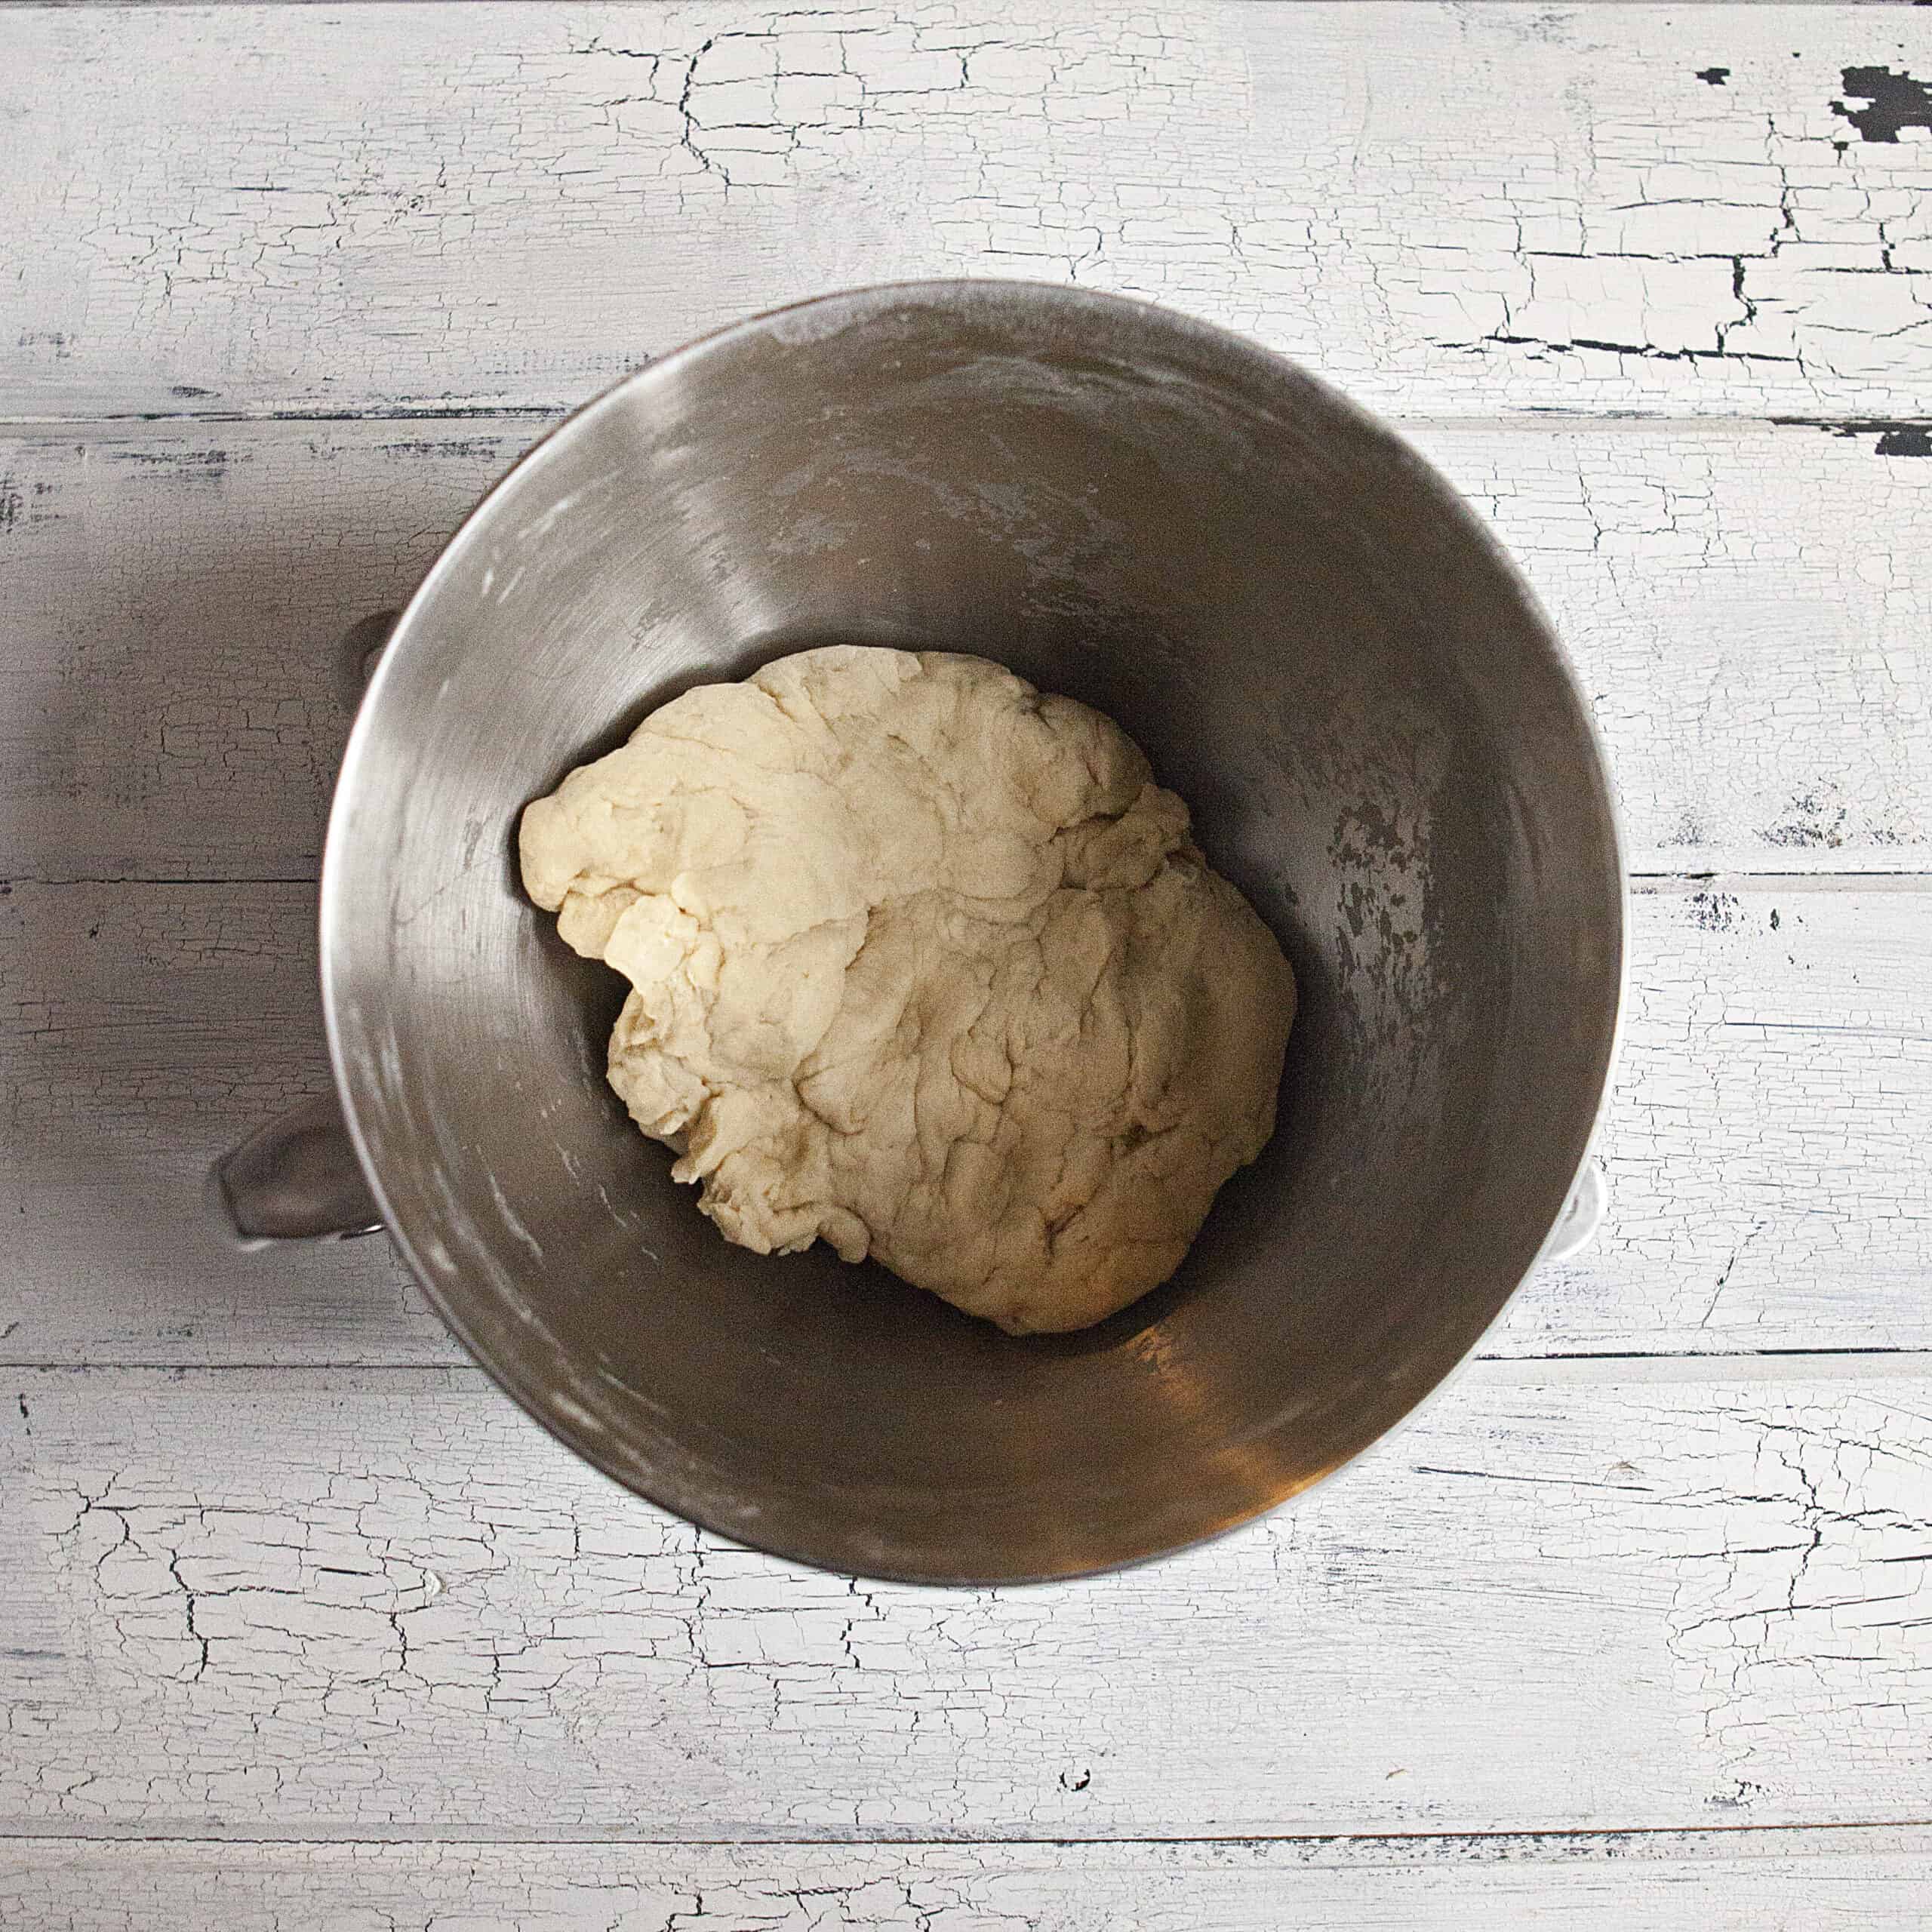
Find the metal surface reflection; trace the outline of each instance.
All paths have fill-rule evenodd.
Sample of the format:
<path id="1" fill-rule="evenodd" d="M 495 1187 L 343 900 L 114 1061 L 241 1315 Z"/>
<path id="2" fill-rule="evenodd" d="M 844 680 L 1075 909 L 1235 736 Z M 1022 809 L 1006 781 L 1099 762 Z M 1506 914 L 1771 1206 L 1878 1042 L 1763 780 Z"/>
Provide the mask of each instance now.
<path id="1" fill-rule="evenodd" d="M 463 528 L 403 615 L 363 708 L 343 772 L 324 868 L 324 995 L 345 1109 L 389 1226 L 449 1324 L 509 1391 L 563 1440 L 648 1497 L 734 1537 L 837 1569 L 937 1580 L 1000 1580 L 1090 1571 L 1152 1555 L 1252 1516 L 1348 1459 L 1403 1416 L 1469 1349 L 1533 1263 L 1583 1160 L 1612 1052 L 1622 972 L 1622 884 L 1608 789 L 1583 706 L 1544 622 L 1503 556 L 1446 487 L 1395 437 L 1291 366 L 1233 337 L 1139 305 L 1045 287 L 974 282 L 835 297 L 724 331 L 620 384 L 527 457 Z M 1224 1195 L 1181 1274 L 1153 1297 L 1084 1335 L 1015 1341 L 827 1254 L 765 1260 L 724 1244 L 623 1116 L 601 1076 L 617 978 L 572 956 L 516 888 L 512 848 L 520 808 L 677 691 L 807 645 L 846 638 L 978 651 L 1114 715 L 1195 809 L 1199 840 L 1279 933 L 1303 991 L 1274 1144 Z"/>

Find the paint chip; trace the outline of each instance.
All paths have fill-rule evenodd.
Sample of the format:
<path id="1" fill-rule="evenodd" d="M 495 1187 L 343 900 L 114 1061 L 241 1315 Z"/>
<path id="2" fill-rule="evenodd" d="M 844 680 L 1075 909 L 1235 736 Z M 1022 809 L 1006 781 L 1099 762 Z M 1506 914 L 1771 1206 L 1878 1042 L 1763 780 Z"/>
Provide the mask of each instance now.
<path id="1" fill-rule="evenodd" d="M 1869 104 L 1862 109 L 1849 108 L 1843 99 L 1832 102 L 1832 112 L 1851 122 L 1865 141 L 1897 144 L 1901 129 L 1913 126 L 1932 131 L 1932 94 L 1925 85 L 1906 73 L 1894 73 L 1889 66 L 1847 67 L 1842 70 L 1842 84 L 1847 97 L 1863 100 Z"/>
<path id="2" fill-rule="evenodd" d="M 1882 456 L 1915 457 L 1932 457 L 1932 420 L 1913 421 L 1900 420 L 1852 419 L 1814 424 L 1840 438 L 1854 439 L 1869 435 L 1875 435 L 1875 454 Z M 1804 418 L 1775 418 L 1772 420 L 1790 424 L 1803 424 Z"/>

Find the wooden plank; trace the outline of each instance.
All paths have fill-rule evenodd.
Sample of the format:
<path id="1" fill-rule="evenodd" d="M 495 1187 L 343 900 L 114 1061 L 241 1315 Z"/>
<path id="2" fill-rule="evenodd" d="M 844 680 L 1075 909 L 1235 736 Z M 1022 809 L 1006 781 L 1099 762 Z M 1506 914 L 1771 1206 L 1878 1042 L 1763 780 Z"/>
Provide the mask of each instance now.
<path id="1" fill-rule="evenodd" d="M 1555 433 L 1540 441 L 1514 430 L 1429 426 L 1419 432 L 1423 448 L 1485 515 L 1548 606 L 1592 705 L 1620 795 L 1630 863 L 1638 872 L 1898 870 L 1922 865 L 1932 843 L 1932 687 L 1923 645 L 1932 610 L 1924 535 L 1932 504 L 1932 463 L 1873 456 L 1869 445 L 1806 431 L 1709 426 Z"/>
<path id="2" fill-rule="evenodd" d="M 0 678 L 0 873 L 17 876 L 315 877 L 330 790 L 348 723 L 338 678 L 337 640 L 356 618 L 405 597 L 475 499 L 541 426 L 494 424 L 477 435 L 408 426 L 227 427 L 184 438 L 117 433 L 82 440 L 29 438 L 0 444 L 0 632 L 8 639 Z"/>
<path id="3" fill-rule="evenodd" d="M 11 1923 L 67 1932 L 127 1932 L 162 1926 L 217 1923 L 230 1932 L 296 1932 L 368 1924 L 394 1932 L 425 1932 L 450 1924 L 555 1932 L 811 1932 L 827 1927 L 928 1932 L 1278 1932 L 1284 1924 L 1319 1925 L 1327 1932 L 1530 1932 L 1614 1925 L 1653 1932 L 1763 1932 L 1767 1926 L 1909 1932 L 1921 1928 L 1931 1841 L 1923 1831 L 1828 1830 L 1609 1835 L 1589 1838 L 1018 1846 L 924 1843 L 863 1848 L 810 1844 L 721 1847 L 506 1844 L 19 1841 L 0 1854 L 0 1913 Z"/>
<path id="4" fill-rule="evenodd" d="M 1537 1275 L 1483 1346 L 1491 1355 L 1732 1353 L 1783 1349 L 1932 1348 L 1932 1311 L 1925 1298 L 1932 1178 L 1932 1040 L 1924 995 L 1932 979 L 1932 884 L 1791 881 L 1664 887 L 1635 898 L 1627 1042 L 1602 1144 L 1614 1195 L 1610 1222 L 1592 1248 Z M 452 1361 L 457 1354 L 381 1240 L 246 1257 L 223 1250 L 204 1216 L 200 1179 L 213 1154 L 326 1078 L 313 983 L 312 896 L 306 886 L 17 886 L 0 900 L 0 1083 L 11 1148 L 0 1174 L 0 1224 L 8 1230 L 8 1264 L 0 1279 L 0 1360 L 38 1364 Z"/>
<path id="5" fill-rule="evenodd" d="M 1600 1244 L 1537 1279 L 1487 1345 L 1497 1352 L 1747 1350 L 1796 1347 L 1922 1347 L 1932 1342 L 1924 1288 L 1932 1244 L 1932 1035 L 1925 995 L 1932 980 L 1932 905 L 1920 882 L 1817 881 L 1810 891 L 1769 881 L 1663 884 L 1635 900 L 1626 1035 L 1601 1145 L 1614 1199 Z"/>
<path id="6" fill-rule="evenodd" d="M 0 455 L 0 877 L 312 877 L 345 718 L 334 680 L 335 638 L 355 617 L 405 596 L 472 500 L 542 426 L 498 419 L 475 423 L 174 426 L 13 436 Z M 1893 869 L 1924 866 L 1932 838 L 1932 699 L 1923 641 L 1932 611 L 1923 536 L 1932 507 L 1932 464 L 1808 429 L 1691 423 L 1583 429 L 1423 425 L 1426 450 L 1488 515 L 1549 606 L 1596 710 L 1622 789 L 1633 864 L 1646 871 Z"/>
<path id="7" fill-rule="evenodd" d="M 226 8 L 200 13 L 189 35 L 167 9 L 14 11 L 0 89 L 9 408 L 38 416 L 571 404 L 635 362 L 733 317 L 834 286 L 928 275 L 1014 274 L 1123 290 L 1226 321 L 1306 358 L 1377 408 L 1412 414 L 1537 408 L 1890 418 L 1923 414 L 1932 352 L 1927 152 L 1909 80 L 1932 63 L 1932 29 L 1903 10 L 1205 5 L 1132 10 L 1090 0 L 1050 11 L 1003 0 L 795 9 L 709 0 L 685 7 Z M 1906 80 L 1895 106 L 1878 72 Z"/>
<path id="8" fill-rule="evenodd" d="M 1270 1519 L 1165 1563 L 1078 1584 L 974 1592 L 858 1584 L 729 1548 L 635 1501 L 552 1444 L 473 1371 L 14 1371 L 0 1387 L 0 1626 L 8 1631 L 8 1749 L 0 1758 L 0 1814 L 15 1832 L 155 1835 L 1032 1840 L 1916 1822 L 1932 1808 L 1932 1364 L 1924 1356 L 1856 1381 L 1800 1361 L 1635 1383 L 1598 1364 L 1474 1370 L 1353 1471 Z"/>
<path id="9" fill-rule="evenodd" d="M 312 886 L 29 886 L 0 887 L 0 1098 L 8 1153 L 0 1168 L 0 1220 L 10 1244 L 0 1282 L 0 1357 L 103 1361 L 457 1360 L 460 1354 L 383 1237 L 244 1256 L 226 1243 L 203 1201 L 202 1180 L 217 1154 L 329 1079 L 315 979 L 315 895 Z"/>

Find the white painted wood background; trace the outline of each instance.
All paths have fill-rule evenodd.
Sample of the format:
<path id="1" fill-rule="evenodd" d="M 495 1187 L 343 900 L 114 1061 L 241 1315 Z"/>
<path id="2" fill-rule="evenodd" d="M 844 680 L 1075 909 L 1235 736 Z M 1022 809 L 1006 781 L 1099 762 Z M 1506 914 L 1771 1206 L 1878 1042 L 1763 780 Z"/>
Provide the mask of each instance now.
<path id="1" fill-rule="evenodd" d="M 1921 1927 L 1932 1910 L 1932 16 L 1902 8 L 943 5 L 0 9 L 0 1925 L 27 1927 L 1017 1928 Z M 376 1244 L 244 1263 L 208 1236 L 197 1192 L 210 1153 L 325 1075 L 311 977 L 318 835 L 342 734 L 328 654 L 345 623 L 405 593 L 475 494 L 555 414 L 634 363 L 741 312 L 837 285 L 935 272 L 1068 278 L 1165 300 L 1284 347 L 1407 426 L 1521 558 L 1570 643 L 1614 760 L 1637 871 L 1630 1035 L 1606 1140 L 1614 1219 L 1596 1248 L 1533 1281 L 1468 1371 L 1416 1424 L 1286 1513 L 1163 1566 L 1054 1589 L 957 1594 L 845 1583 L 743 1553 L 663 1518 L 585 1472 L 493 1393 Z"/>

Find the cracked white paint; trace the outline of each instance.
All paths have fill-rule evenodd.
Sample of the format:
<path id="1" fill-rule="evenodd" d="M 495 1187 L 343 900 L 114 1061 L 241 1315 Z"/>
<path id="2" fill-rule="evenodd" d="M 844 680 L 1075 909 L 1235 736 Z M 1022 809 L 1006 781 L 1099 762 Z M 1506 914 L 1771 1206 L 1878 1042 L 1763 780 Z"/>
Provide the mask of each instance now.
<path id="1" fill-rule="evenodd" d="M 1601 1143 L 1612 1194 L 1608 1222 L 1590 1249 L 1541 1273 L 1484 1346 L 1494 1353 L 1734 1352 L 1791 1347 L 1932 1346 L 1924 1291 L 1932 1202 L 1932 1032 L 1925 995 L 1932 983 L 1932 898 L 1924 882 L 1789 881 L 1672 883 L 1638 893 L 1632 906 L 1630 994 L 1623 1048 Z"/>
<path id="2" fill-rule="evenodd" d="M 337 640 L 353 619 L 406 594 L 471 502 L 543 426 L 501 419 L 463 424 L 153 426 L 0 438 L 0 556 L 13 648 L 0 654 L 0 795 L 14 877 L 312 876 L 346 718 L 337 695 Z M 1932 511 L 1932 458 L 1877 454 L 1875 435 L 1697 423 L 1573 427 L 1419 424 L 1423 447 L 1487 517 L 1552 611 L 1604 731 L 1626 811 L 1632 863 L 1645 869 L 1897 869 L 1932 850 L 1932 706 L 1924 641 L 1932 615 L 1924 531 Z"/>
<path id="3" fill-rule="evenodd" d="M 1918 1932 L 1931 1840 L 1923 1828 L 1853 1831 L 1611 1834 L 1576 1837 L 1063 1845 L 918 1844 L 875 1847 L 786 1844 L 728 1847 L 523 1843 L 88 1844 L 45 1838 L 15 1842 L 0 1860 L 0 1919 L 69 1932 L 130 1932 L 208 1923 L 232 1932 L 1278 1932 L 1285 1924 L 1350 1932 L 1578 1932 L 1608 1923 L 1641 1924 L 1649 1932 L 1764 1932 L 1767 1927 L 1855 1926 L 1860 1932 Z"/>
<path id="4" fill-rule="evenodd" d="M 1647 1383 L 1549 1364 L 1477 1369 L 1355 1471 L 1272 1519 L 1162 1564 L 1087 1583 L 987 1592 L 854 1584 L 726 1546 L 632 1500 L 549 1442 L 471 1371 L 14 1372 L 0 1414 L 11 1472 L 0 1546 L 0 1620 L 31 1636 L 11 1654 L 0 1813 L 20 1824 L 180 1832 L 466 1830 L 532 1835 L 1075 1837 L 1432 1831 L 1911 1821 L 1932 1803 L 1932 1773 L 1918 1744 L 1932 1715 L 1932 1386 L 1920 1357 L 1860 1385 L 1789 1367 L 1743 1379 L 1724 1368 Z"/>
<path id="5" fill-rule="evenodd" d="M 1922 413 L 1932 353 L 1932 135 L 1870 140 L 1832 106 L 1857 64 L 1932 74 L 1932 27 L 1902 8 L 1530 11 L 1478 6 L 1312 6 L 945 4 L 781 8 L 734 2 L 679 7 L 365 10 L 354 33 L 317 10 L 239 7 L 205 14 L 185 38 L 165 14 L 57 11 L 12 20 L 0 116 L 17 155 L 5 231 L 20 273 L 0 298 L 14 351 L 14 402 L 32 414 L 573 401 L 635 361 L 735 315 L 840 285 L 932 274 L 1023 274 L 1167 300 L 1292 350 L 1380 408 L 1425 414 L 1534 408 L 1885 416 Z"/>

